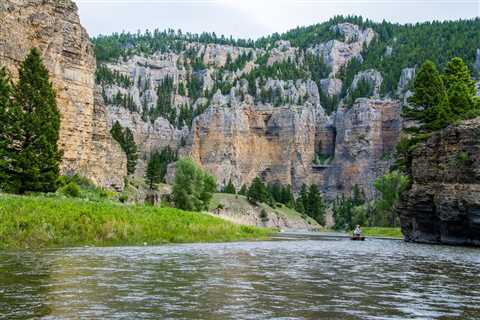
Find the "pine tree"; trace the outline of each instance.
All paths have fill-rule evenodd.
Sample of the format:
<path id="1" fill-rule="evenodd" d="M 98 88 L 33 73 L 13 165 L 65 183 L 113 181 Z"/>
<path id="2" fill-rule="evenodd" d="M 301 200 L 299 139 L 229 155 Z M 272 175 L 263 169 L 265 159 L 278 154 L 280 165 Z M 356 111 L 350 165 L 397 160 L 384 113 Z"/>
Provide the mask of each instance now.
<path id="1" fill-rule="evenodd" d="M 261 178 L 257 177 L 252 181 L 252 183 L 250 187 L 247 192 L 247 196 L 248 200 L 254 203 L 268 203 L 270 199 L 268 191 L 266 187 Z"/>
<path id="2" fill-rule="evenodd" d="M 325 222 L 325 206 L 321 195 L 316 185 L 312 184 L 309 189 L 308 196 L 308 206 L 306 210 L 308 215 L 317 221 L 319 224 L 323 225 Z"/>
<path id="3" fill-rule="evenodd" d="M 444 72 L 443 80 L 447 91 L 456 84 L 461 83 L 465 85 L 468 96 L 476 96 L 476 83 L 472 78 L 468 67 L 461 58 L 455 57 L 447 63 Z"/>
<path id="4" fill-rule="evenodd" d="M 247 195 L 248 189 L 246 185 L 245 184 L 243 185 L 242 186 L 238 194 L 245 196 Z"/>
<path id="5" fill-rule="evenodd" d="M 162 182 L 161 173 L 161 168 L 160 155 L 158 151 L 153 154 L 152 154 L 148 163 L 146 172 L 145 177 L 145 179 L 151 190 L 153 190 L 155 186 Z"/>
<path id="6" fill-rule="evenodd" d="M 231 194 L 235 194 L 237 193 L 236 190 L 235 186 L 233 184 L 231 178 L 228 183 L 224 188 L 223 193 Z"/>
<path id="7" fill-rule="evenodd" d="M 447 91 L 450 107 L 454 115 L 458 118 L 462 119 L 467 113 L 475 108 L 473 98 L 476 94 L 476 82 L 471 78 L 469 69 L 468 68 L 461 58 L 455 57 L 446 66 L 443 78 Z"/>
<path id="8" fill-rule="evenodd" d="M 52 192 L 56 190 L 59 173 L 59 166 L 62 154 L 58 149 L 58 145 L 60 125 L 60 116 L 56 102 L 56 94 L 49 80 L 48 69 L 44 66 L 39 51 L 33 48 L 21 65 L 19 71 L 19 80 L 13 89 L 13 98 L 9 106 L 3 110 L 3 117 L 7 118 L 8 124 L 2 133 L 4 141 L 7 141 L 5 156 L 1 163 L 7 162 L 7 173 L 9 180 L 4 187 L 8 191 L 22 194 L 29 191 L 40 192 Z M 8 92 L 8 89 L 3 82 L 1 91 Z M 6 77 L 2 76 L 4 82 Z"/>
<path id="9" fill-rule="evenodd" d="M 12 89 L 10 84 L 10 80 L 6 72 L 5 68 L 1 68 L 0 71 L 0 141 L 0 190 L 8 191 L 10 188 L 9 184 L 11 171 L 11 163 L 14 150 L 12 147 L 13 143 L 12 136 L 12 129 L 15 128 L 15 121 L 12 117 L 11 111 L 12 105 L 11 97 L 12 93 Z"/>
<path id="10" fill-rule="evenodd" d="M 128 128 L 125 129 L 124 137 L 125 141 L 124 150 L 127 155 L 127 170 L 128 174 L 133 174 L 135 171 L 138 158 L 138 151 L 134 138 L 132 131 Z"/>
<path id="11" fill-rule="evenodd" d="M 423 129 L 431 130 L 445 126 L 452 120 L 452 113 L 449 106 L 447 93 L 441 76 L 434 63 L 430 61 L 426 61 L 422 66 L 417 75 L 415 81 L 415 93 L 409 100 L 410 104 L 409 108 L 405 108 L 404 115 L 408 118 L 420 121 L 423 125 Z"/>
<path id="12" fill-rule="evenodd" d="M 435 118 L 434 112 L 432 112 L 435 107 L 447 100 L 447 93 L 441 77 L 434 63 L 428 60 L 421 67 L 415 79 L 415 94 L 409 99 L 410 105 L 404 112 L 406 117 L 411 119 L 418 120 L 425 124 L 434 120 Z"/>
<path id="13" fill-rule="evenodd" d="M 297 211 L 303 213 L 307 213 L 308 207 L 309 207 L 308 202 L 308 193 L 307 186 L 304 184 L 303 184 L 300 191 L 299 196 L 297 199 L 296 203 L 296 207 Z"/>

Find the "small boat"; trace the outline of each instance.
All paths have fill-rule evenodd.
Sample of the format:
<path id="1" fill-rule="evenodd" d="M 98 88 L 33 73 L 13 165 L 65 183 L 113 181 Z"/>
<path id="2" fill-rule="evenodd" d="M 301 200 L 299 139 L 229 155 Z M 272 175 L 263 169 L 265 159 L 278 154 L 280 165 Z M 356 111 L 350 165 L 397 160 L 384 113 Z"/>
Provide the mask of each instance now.
<path id="1" fill-rule="evenodd" d="M 364 241 L 365 239 L 365 237 L 363 236 L 355 236 L 355 235 L 351 237 L 351 240 L 356 241 Z"/>

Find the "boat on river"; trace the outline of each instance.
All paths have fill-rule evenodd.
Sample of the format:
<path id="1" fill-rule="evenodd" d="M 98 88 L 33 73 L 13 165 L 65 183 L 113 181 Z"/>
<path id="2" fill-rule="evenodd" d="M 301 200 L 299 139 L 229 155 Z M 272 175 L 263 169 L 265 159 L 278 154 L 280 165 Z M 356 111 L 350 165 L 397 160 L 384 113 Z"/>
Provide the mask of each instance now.
<path id="1" fill-rule="evenodd" d="M 362 236 L 353 235 L 352 237 L 351 235 L 351 240 L 356 241 L 363 241 L 366 239 L 364 238 L 366 237 Z"/>

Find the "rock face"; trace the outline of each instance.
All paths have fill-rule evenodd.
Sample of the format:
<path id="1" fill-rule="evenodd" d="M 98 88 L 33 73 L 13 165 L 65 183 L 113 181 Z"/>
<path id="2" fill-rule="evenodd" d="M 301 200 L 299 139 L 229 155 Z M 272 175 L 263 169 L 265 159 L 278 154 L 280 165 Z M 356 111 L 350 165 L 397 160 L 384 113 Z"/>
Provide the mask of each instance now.
<path id="1" fill-rule="evenodd" d="M 307 49 L 309 52 L 323 57 L 325 63 L 332 67 L 332 76 L 337 74 L 339 70 L 351 60 L 355 58 L 363 61 L 361 54 L 364 45 L 368 46 L 375 36 L 375 32 L 371 28 L 363 29 L 356 25 L 349 23 L 342 23 L 331 27 L 332 30 L 339 33 L 344 36 L 344 41 L 334 39 L 327 42 L 319 44 L 312 48 Z"/>
<path id="2" fill-rule="evenodd" d="M 476 118 L 456 127 L 450 127 L 433 135 L 429 140 L 415 149 L 412 156 L 411 173 L 413 185 L 411 189 L 403 195 L 398 207 L 402 228 L 406 241 L 460 245 L 473 245 L 480 246 L 480 118 Z"/>
<path id="3" fill-rule="evenodd" d="M 376 178 L 384 174 L 390 166 L 390 156 L 399 140 L 402 124 L 400 115 L 402 107 L 398 101 L 390 100 L 372 100 L 363 98 L 357 100 L 353 107 L 348 109 L 342 108 L 337 111 L 334 124 L 336 133 L 334 161 L 329 165 L 313 172 L 315 182 L 322 187 L 328 198 L 332 199 L 338 194 L 344 193 L 348 195 L 355 185 L 359 186 L 366 194 L 367 198 L 372 199 L 375 193 L 372 185 Z"/>
<path id="4" fill-rule="evenodd" d="M 61 128 L 59 145 L 64 154 L 61 169 L 62 173 L 77 172 L 91 179 L 97 184 L 108 187 L 122 188 L 123 178 L 126 174 L 126 160 L 118 145 L 110 137 L 106 123 L 107 116 L 105 107 L 95 99 L 95 90 L 94 77 L 96 64 L 92 45 L 85 30 L 80 24 L 76 5 L 70 0 L 57 1 L 53 0 L 36 1 L 30 0 L 2 0 L 0 7 L 0 20 L 2 24 L 0 31 L 0 65 L 5 65 L 14 79 L 17 77 L 17 68 L 32 47 L 38 48 L 50 73 L 50 78 L 57 93 L 57 100 L 61 116 Z"/>
<path id="5" fill-rule="evenodd" d="M 218 178 L 220 184 L 226 184 L 231 179 L 237 188 L 252 181 L 257 175 L 270 182 L 279 182 L 285 185 L 291 185 L 295 191 L 299 190 L 302 184 L 318 184 L 328 199 L 334 199 L 338 193 L 349 194 L 355 185 L 361 187 L 369 199 L 375 195 L 372 184 L 375 179 L 387 171 L 390 165 L 390 155 L 399 139 L 401 128 L 401 106 L 399 101 L 358 99 L 352 108 L 339 110 L 333 121 L 325 115 L 322 108 L 317 106 L 303 107 L 287 107 L 275 108 L 243 105 L 238 107 L 212 107 L 195 120 L 191 142 L 191 154 L 196 161 Z M 332 158 L 332 162 L 322 165 L 313 163 L 317 153 Z"/>
<path id="6" fill-rule="evenodd" d="M 358 86 L 360 81 L 364 81 L 366 82 L 371 86 L 372 90 L 372 96 L 378 98 L 380 98 L 380 90 L 383 82 L 383 78 L 381 74 L 381 73 L 376 70 L 372 69 L 367 69 L 369 70 L 362 71 L 355 75 L 354 79 L 353 79 L 350 91 L 352 92 L 356 90 Z"/>
<path id="7" fill-rule="evenodd" d="M 194 123 L 191 142 L 191 156 L 206 169 L 217 177 L 219 183 L 224 185 L 231 179 L 238 189 L 244 184 L 249 184 L 256 176 L 261 176 L 268 181 L 276 181 L 286 185 L 292 185 L 296 190 L 308 179 L 315 152 L 317 110 L 314 106 L 306 107 L 282 107 L 276 108 L 268 106 L 263 108 L 245 105 L 234 108 L 226 107 L 211 107 L 202 115 L 197 118 Z"/>

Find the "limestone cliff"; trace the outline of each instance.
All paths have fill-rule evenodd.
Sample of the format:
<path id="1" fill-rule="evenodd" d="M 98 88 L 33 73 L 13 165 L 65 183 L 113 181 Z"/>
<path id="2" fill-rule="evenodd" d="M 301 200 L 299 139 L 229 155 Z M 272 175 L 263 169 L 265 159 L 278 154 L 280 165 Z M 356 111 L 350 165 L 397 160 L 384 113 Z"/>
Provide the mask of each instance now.
<path id="1" fill-rule="evenodd" d="M 402 229 L 406 241 L 463 245 L 475 245 L 480 246 L 480 117 L 455 127 L 450 127 L 432 135 L 430 139 L 416 148 L 412 153 L 411 176 L 413 185 L 410 190 L 403 195 L 398 207 Z"/>
<path id="2" fill-rule="evenodd" d="M 96 64 L 92 45 L 86 32 L 80 23 L 76 6 L 71 0 L 45 0 L 41 1 L 29 0 L 2 0 L 0 4 L 0 65 L 6 66 L 13 78 L 17 77 L 17 67 L 32 47 L 38 48 L 50 73 L 50 78 L 57 93 L 57 100 L 61 116 L 61 128 L 59 145 L 64 154 L 61 169 L 62 173 L 77 172 L 84 175 L 100 185 L 109 187 L 122 188 L 123 178 L 126 173 L 126 160 L 118 145 L 112 140 L 108 131 L 106 110 L 100 99 L 96 99 L 94 76 Z"/>

